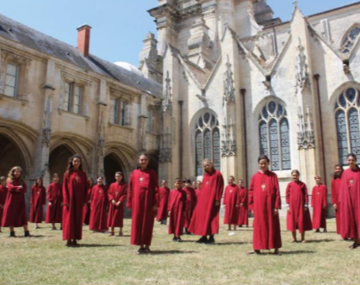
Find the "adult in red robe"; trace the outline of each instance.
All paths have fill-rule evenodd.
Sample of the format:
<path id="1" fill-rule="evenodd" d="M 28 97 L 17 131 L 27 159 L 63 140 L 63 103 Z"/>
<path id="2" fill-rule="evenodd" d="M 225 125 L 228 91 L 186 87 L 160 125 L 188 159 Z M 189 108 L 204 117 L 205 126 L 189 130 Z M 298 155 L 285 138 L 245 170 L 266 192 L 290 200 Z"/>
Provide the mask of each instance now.
<path id="1" fill-rule="evenodd" d="M 45 206 L 46 200 L 46 190 L 44 186 L 43 185 L 43 180 L 41 177 L 37 177 L 35 183 L 32 188 L 32 191 L 30 199 L 30 217 L 29 221 L 32 223 L 35 223 L 35 229 L 39 229 L 38 223 L 42 223 L 43 219 L 43 207 Z"/>
<path id="2" fill-rule="evenodd" d="M 137 254 L 151 254 L 150 247 L 152 239 L 153 230 L 155 213 L 158 207 L 158 178 L 157 173 L 153 170 L 148 168 L 149 160 L 149 156 L 144 153 L 139 156 L 139 168 L 133 171 L 130 177 L 128 193 L 127 207 L 132 209 L 131 243 L 131 244 L 140 246 Z"/>
<path id="3" fill-rule="evenodd" d="M 91 200 L 90 202 L 91 197 L 92 189 L 94 185 L 94 181 L 90 176 L 87 181 L 88 185 L 87 194 L 86 203 L 83 209 L 83 224 L 88 225 L 89 225 L 91 212 Z"/>
<path id="4" fill-rule="evenodd" d="M 175 242 L 181 242 L 181 235 L 183 235 L 184 223 L 186 217 L 187 197 L 186 192 L 182 189 L 183 183 L 179 177 L 175 181 L 175 188 L 170 193 L 168 207 L 169 224 L 169 228 L 168 233 L 174 235 L 173 240 Z"/>
<path id="5" fill-rule="evenodd" d="M 192 184 L 190 179 L 184 179 L 184 181 L 183 181 L 185 186 L 183 189 L 186 195 L 186 214 L 184 222 L 185 232 L 187 234 L 191 234 L 188 229 L 188 228 L 190 225 L 196 203 L 196 195 L 194 189 L 192 188 Z"/>
<path id="6" fill-rule="evenodd" d="M 225 192 L 223 200 L 223 205 L 225 206 L 224 223 L 228 225 L 228 231 L 232 230 L 231 229 L 231 225 L 235 226 L 234 227 L 234 230 L 236 230 L 236 226 L 238 222 L 238 194 L 239 190 L 238 186 L 234 183 L 235 179 L 232 175 L 228 179 L 228 184 L 225 189 Z"/>
<path id="7" fill-rule="evenodd" d="M 344 170 L 343 169 L 341 165 L 335 165 L 335 171 L 334 169 L 333 179 L 331 183 L 331 196 L 333 208 L 335 209 L 337 234 L 341 234 L 340 228 L 341 229 L 340 208 L 340 201 L 339 203 L 340 197 L 340 193 L 341 177 Z"/>
<path id="8" fill-rule="evenodd" d="M 238 226 L 242 227 L 243 226 L 248 226 L 248 193 L 247 189 L 243 186 L 243 180 L 240 179 L 238 182 L 238 186 L 239 188 L 237 206 L 238 204 L 238 223 L 237 221 Z"/>
<path id="9" fill-rule="evenodd" d="M 161 222 L 161 224 L 166 225 L 167 219 L 167 214 L 168 202 L 170 190 L 166 185 L 166 180 L 162 180 L 162 186 L 159 190 L 159 207 L 157 211 L 157 221 Z"/>
<path id="10" fill-rule="evenodd" d="M 1 224 L 3 213 L 4 206 L 5 204 L 6 198 L 8 191 L 8 189 L 6 187 L 6 178 L 5 176 L 1 176 L 0 179 L 0 232 L 2 232 L 1 229 Z"/>
<path id="11" fill-rule="evenodd" d="M 10 171 L 8 175 L 7 184 L 6 188 L 8 189 L 8 192 L 4 206 L 3 216 L 2 221 L 2 227 L 10 227 L 10 237 L 15 237 L 14 227 L 23 227 L 25 237 L 30 237 L 30 233 L 28 229 L 27 216 L 25 198 L 25 194 L 27 190 L 26 184 L 22 176 L 22 170 L 19 166 L 14 166 Z"/>
<path id="12" fill-rule="evenodd" d="M 274 249 L 274 254 L 279 254 L 279 249 L 282 245 L 280 227 L 279 214 L 278 212 L 281 208 L 281 200 L 277 175 L 268 169 L 270 161 L 268 157 L 264 155 L 259 157 L 258 162 L 260 170 L 252 177 L 249 190 L 250 195 L 249 208 L 254 216 L 253 227 L 253 245 L 254 253 L 261 254 L 260 250 L 265 250 Z"/>
<path id="13" fill-rule="evenodd" d="M 316 184 L 313 188 L 312 193 L 311 205 L 313 209 L 313 222 L 312 226 L 315 231 L 318 232 L 320 228 L 323 228 L 325 233 L 326 231 L 326 218 L 327 196 L 327 190 L 326 186 L 322 184 L 322 182 L 321 177 L 317 175 L 315 178 Z"/>
<path id="14" fill-rule="evenodd" d="M 214 234 L 219 233 L 219 220 L 220 202 L 222 197 L 224 186 L 224 182 L 222 174 L 214 168 L 213 163 L 208 159 L 203 160 L 203 166 L 205 173 L 202 181 L 201 194 L 197 203 L 196 209 L 194 212 L 189 229 L 192 234 L 203 236 L 196 242 L 201 243 L 215 243 Z M 210 238 L 207 238 L 208 234 Z"/>
<path id="15" fill-rule="evenodd" d="M 301 235 L 301 242 L 305 243 L 305 231 L 312 231 L 312 225 L 309 211 L 308 206 L 308 191 L 305 183 L 301 182 L 299 179 L 300 174 L 298 170 L 293 170 L 291 173 L 294 180 L 288 184 L 286 190 L 286 203 L 288 208 L 287 211 L 287 230 L 292 232 L 292 242 L 296 242 L 296 230 L 298 229 Z"/>
<path id="16" fill-rule="evenodd" d="M 56 230 L 57 229 L 55 225 L 55 223 L 62 223 L 62 186 L 59 182 L 59 177 L 57 173 L 56 172 L 53 176 L 53 182 L 48 186 L 48 190 L 47 194 L 48 202 L 45 221 L 47 223 L 51 223 L 52 225 L 52 230 Z"/>
<path id="17" fill-rule="evenodd" d="M 349 168 L 343 172 L 341 180 L 340 191 L 340 211 L 341 226 L 340 230 L 341 236 L 345 239 L 351 239 L 355 241 L 349 248 L 354 249 L 360 247 L 360 170 L 357 164 L 357 159 L 355 155 L 351 153 L 347 157 L 347 161 Z"/>
<path id="18" fill-rule="evenodd" d="M 91 199 L 90 197 L 91 203 L 91 213 L 90 220 L 89 229 L 96 232 L 105 232 L 108 230 L 107 219 L 108 206 L 109 202 L 108 195 L 108 187 L 104 184 L 103 177 L 99 177 L 97 180 L 97 184 L 92 188 Z"/>
<path id="19" fill-rule="evenodd" d="M 82 163 L 81 156 L 76 154 L 69 159 L 68 170 L 65 172 L 63 182 L 63 222 L 62 226 L 63 230 L 63 240 L 67 241 L 66 246 L 78 246 L 77 240 L 82 240 L 82 235 L 83 213 L 83 208 L 86 202 L 87 194 L 87 175 L 82 169 Z"/>
<path id="20" fill-rule="evenodd" d="M 108 192 L 109 204 L 108 225 L 111 229 L 111 236 L 114 236 L 114 227 L 120 227 L 119 236 L 123 236 L 123 230 L 124 208 L 124 204 L 127 194 L 127 185 L 123 180 L 123 176 L 122 172 L 116 172 L 115 175 L 116 182 L 111 184 Z"/>

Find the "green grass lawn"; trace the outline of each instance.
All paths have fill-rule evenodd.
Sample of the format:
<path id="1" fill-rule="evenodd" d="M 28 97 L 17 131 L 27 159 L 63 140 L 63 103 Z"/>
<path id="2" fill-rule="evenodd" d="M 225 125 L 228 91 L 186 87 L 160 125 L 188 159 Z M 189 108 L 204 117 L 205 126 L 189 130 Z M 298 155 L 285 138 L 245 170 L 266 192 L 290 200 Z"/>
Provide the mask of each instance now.
<path id="1" fill-rule="evenodd" d="M 291 233 L 285 231 L 285 220 L 282 220 L 283 256 L 276 256 L 266 253 L 260 256 L 246 255 L 252 248 L 252 228 L 242 228 L 230 237 L 226 230 L 227 226 L 222 226 L 215 245 L 206 245 L 193 243 L 199 238 L 194 236 L 183 236 L 184 243 L 174 243 L 167 233 L 167 226 L 155 225 L 152 249 L 153 254 L 149 256 L 135 256 L 137 248 L 129 246 L 130 220 L 125 220 L 124 237 L 110 237 L 106 234 L 92 233 L 85 226 L 83 239 L 79 248 L 66 248 L 61 238 L 61 231 L 51 231 L 49 225 L 42 224 L 40 229 L 30 231 L 34 238 L 24 239 L 22 229 L 17 229 L 18 238 L 10 239 L 6 228 L 0 236 L 0 251 L 1 257 L 0 284 L 151 284 L 344 284 L 360 284 L 360 249 L 349 251 L 348 246 L 352 243 L 343 241 L 335 232 L 335 224 L 333 219 L 328 221 L 328 233 L 319 233 L 307 232 L 307 244 L 294 244 L 290 243 Z"/>

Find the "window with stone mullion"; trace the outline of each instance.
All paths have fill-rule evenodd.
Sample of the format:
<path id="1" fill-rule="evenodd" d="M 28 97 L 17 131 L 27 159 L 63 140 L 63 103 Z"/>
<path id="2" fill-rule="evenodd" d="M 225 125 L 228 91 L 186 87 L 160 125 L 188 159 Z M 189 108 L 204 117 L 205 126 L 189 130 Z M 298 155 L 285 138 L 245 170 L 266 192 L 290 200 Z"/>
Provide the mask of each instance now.
<path id="1" fill-rule="evenodd" d="M 19 66 L 15 64 L 9 63 L 8 62 L 7 66 L 5 82 L 5 95 L 12 97 L 16 97 L 17 95 L 18 76 L 19 72 Z"/>

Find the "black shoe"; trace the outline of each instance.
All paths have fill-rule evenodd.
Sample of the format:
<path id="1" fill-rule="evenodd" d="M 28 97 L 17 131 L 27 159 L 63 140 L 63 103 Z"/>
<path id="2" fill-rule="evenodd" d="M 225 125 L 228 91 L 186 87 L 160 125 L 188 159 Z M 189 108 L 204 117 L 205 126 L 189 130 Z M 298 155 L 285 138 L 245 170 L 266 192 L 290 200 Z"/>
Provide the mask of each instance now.
<path id="1" fill-rule="evenodd" d="M 177 242 L 177 238 L 175 236 L 172 240 L 173 242 Z"/>
<path id="2" fill-rule="evenodd" d="M 359 244 L 356 244 L 355 242 L 348 248 L 353 249 L 355 249 L 359 247 Z"/>
<path id="3" fill-rule="evenodd" d="M 215 240 L 213 236 L 211 236 L 208 241 L 207 243 L 210 244 L 214 244 L 215 242 Z"/>
<path id="4" fill-rule="evenodd" d="M 24 237 L 31 237 L 30 232 L 29 231 L 25 231 L 24 233 Z"/>
<path id="5" fill-rule="evenodd" d="M 201 238 L 197 241 L 195 242 L 198 243 L 207 243 L 208 242 L 207 237 L 203 237 Z"/>
<path id="6" fill-rule="evenodd" d="M 16 236 L 14 231 L 11 231 L 10 233 L 10 237 L 14 237 L 15 239 Z"/>
<path id="7" fill-rule="evenodd" d="M 177 238 L 177 242 L 182 242 L 182 240 L 179 236 L 179 238 Z"/>

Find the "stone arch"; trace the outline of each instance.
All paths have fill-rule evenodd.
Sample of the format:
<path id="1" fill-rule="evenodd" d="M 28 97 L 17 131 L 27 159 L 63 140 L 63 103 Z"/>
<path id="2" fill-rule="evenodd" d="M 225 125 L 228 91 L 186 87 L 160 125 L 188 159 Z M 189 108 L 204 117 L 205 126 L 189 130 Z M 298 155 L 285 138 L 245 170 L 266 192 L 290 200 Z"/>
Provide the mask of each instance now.
<path id="1" fill-rule="evenodd" d="M 341 52 L 345 54 L 350 54 L 358 41 L 360 34 L 360 23 L 353 23 L 345 33 L 342 39 L 339 47 Z"/>
<path id="2" fill-rule="evenodd" d="M 65 144 L 61 144 L 52 149 L 50 153 L 49 160 L 49 167 L 50 177 L 52 177 L 54 173 L 58 174 L 60 178 L 60 181 L 62 181 L 63 176 L 67 168 L 69 158 L 76 153 L 72 148 Z"/>

